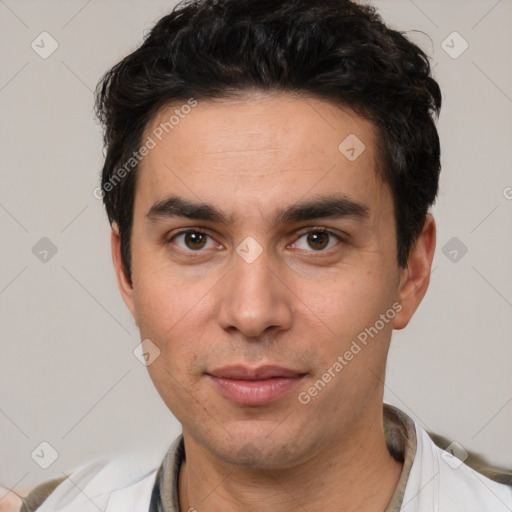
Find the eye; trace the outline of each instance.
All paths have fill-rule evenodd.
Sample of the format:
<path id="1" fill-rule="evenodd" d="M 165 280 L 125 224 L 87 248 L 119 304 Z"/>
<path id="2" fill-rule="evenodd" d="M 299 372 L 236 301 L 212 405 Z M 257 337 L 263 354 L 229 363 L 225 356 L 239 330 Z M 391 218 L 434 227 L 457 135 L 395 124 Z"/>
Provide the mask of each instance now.
<path id="1" fill-rule="evenodd" d="M 341 241 L 340 237 L 334 233 L 326 229 L 322 229 L 316 228 L 300 235 L 296 242 L 292 243 L 294 247 L 304 250 L 319 252 L 324 252 L 333 247 L 339 242 Z M 305 243 L 300 241 L 305 239 Z"/>
<path id="2" fill-rule="evenodd" d="M 340 236 L 325 228 L 318 228 L 299 234 L 297 239 L 292 245 L 293 248 L 297 248 L 303 250 L 317 252 L 325 252 L 335 246 L 342 240 Z M 200 230 L 191 228 L 193 229 L 181 230 L 170 238 L 167 243 L 169 244 L 173 243 L 178 246 L 181 250 L 188 252 L 200 252 L 204 249 L 211 249 L 217 246 L 213 239 L 206 233 Z"/>
<path id="3" fill-rule="evenodd" d="M 171 237 L 168 243 L 174 242 L 181 250 L 191 252 L 197 252 L 203 249 L 212 248 L 215 244 L 209 235 L 196 229 L 190 229 L 188 230 L 183 230 Z M 208 240 L 209 239 L 210 244 L 208 247 Z"/>

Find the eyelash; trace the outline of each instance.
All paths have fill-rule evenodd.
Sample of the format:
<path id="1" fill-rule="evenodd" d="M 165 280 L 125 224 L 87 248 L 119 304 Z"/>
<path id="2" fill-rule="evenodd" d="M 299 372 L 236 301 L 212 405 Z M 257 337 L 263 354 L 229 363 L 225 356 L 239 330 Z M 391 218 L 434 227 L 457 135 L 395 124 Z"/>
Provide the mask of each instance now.
<path id="1" fill-rule="evenodd" d="M 297 233 L 297 237 L 294 243 L 304 236 L 313 233 L 326 233 L 335 238 L 341 243 L 345 242 L 342 236 L 328 228 L 322 227 L 313 227 L 306 230 L 302 230 Z M 193 228 L 188 228 L 179 231 L 176 233 L 165 242 L 170 245 L 178 236 L 185 235 L 189 233 L 201 234 L 212 239 L 210 235 L 201 229 Z M 314 250 L 312 249 L 308 252 L 318 254 L 327 253 L 335 247 L 332 247 L 326 250 Z M 195 251 L 193 250 L 187 250 L 179 248 L 181 250 L 190 254 L 196 253 L 199 255 L 204 251 L 201 249 Z"/>

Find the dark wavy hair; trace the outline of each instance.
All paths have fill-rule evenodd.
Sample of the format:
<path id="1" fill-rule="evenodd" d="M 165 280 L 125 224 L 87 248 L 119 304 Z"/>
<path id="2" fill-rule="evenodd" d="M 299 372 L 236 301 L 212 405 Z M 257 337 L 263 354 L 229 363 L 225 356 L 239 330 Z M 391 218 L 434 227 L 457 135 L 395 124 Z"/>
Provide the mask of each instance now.
<path id="1" fill-rule="evenodd" d="M 421 231 L 429 208 L 437 196 L 440 166 L 440 145 L 434 121 L 441 107 L 441 91 L 432 76 L 428 58 L 423 51 L 400 33 L 387 27 L 374 8 L 343 0 L 189 0 L 178 4 L 172 12 L 159 20 L 138 49 L 123 59 L 103 76 L 96 89 L 96 112 L 105 129 L 104 140 L 106 151 L 101 184 L 102 196 L 110 223 L 117 222 L 120 230 L 122 259 L 126 276 L 131 281 L 130 247 L 137 165 L 134 161 L 132 173 L 119 171 L 140 147 L 145 129 L 160 108 L 169 102 L 234 97 L 246 91 L 290 92 L 321 98 L 350 108 L 376 125 L 382 178 L 392 189 L 396 222 L 398 265 L 405 266 L 411 248 Z"/>

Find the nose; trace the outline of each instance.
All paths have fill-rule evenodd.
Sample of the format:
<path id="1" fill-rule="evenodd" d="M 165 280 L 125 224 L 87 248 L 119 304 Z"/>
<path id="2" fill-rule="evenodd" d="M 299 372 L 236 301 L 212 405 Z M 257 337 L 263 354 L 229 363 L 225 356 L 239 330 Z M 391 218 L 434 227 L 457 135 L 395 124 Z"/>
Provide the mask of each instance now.
<path id="1" fill-rule="evenodd" d="M 245 337 L 256 339 L 272 330 L 278 331 L 290 329 L 292 321 L 292 310 L 291 303 L 293 295 L 276 268 L 275 262 L 271 262 L 265 250 L 253 261 L 247 260 L 237 254 L 234 255 L 234 266 L 224 279 L 221 294 L 221 302 L 218 314 L 218 320 L 221 327 L 226 330 L 241 332 Z"/>

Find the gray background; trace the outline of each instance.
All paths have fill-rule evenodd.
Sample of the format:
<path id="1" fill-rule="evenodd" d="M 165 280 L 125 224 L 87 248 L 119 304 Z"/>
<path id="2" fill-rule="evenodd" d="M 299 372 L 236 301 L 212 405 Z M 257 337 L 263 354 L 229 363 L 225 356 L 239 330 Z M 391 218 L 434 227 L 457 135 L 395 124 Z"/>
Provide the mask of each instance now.
<path id="1" fill-rule="evenodd" d="M 139 44 L 144 33 L 175 4 L 167 1 L 30 1 L 0 0 L 0 69 L 1 163 L 0 216 L 1 234 L 0 310 L 1 342 L 0 369 L 0 483 L 21 492 L 88 461 L 129 451 L 148 451 L 158 460 L 181 429 L 154 389 L 145 368 L 132 354 L 139 341 L 137 330 L 118 293 L 111 265 L 108 224 L 101 203 L 93 196 L 102 162 L 101 130 L 93 116 L 93 90 L 102 73 Z M 512 342 L 512 271 L 511 267 L 512 231 L 512 124 L 512 2 L 508 0 L 450 1 L 390 0 L 374 2 L 388 23 L 402 30 L 418 30 L 410 36 L 432 56 L 435 74 L 443 89 L 444 105 L 439 125 L 444 157 L 440 196 L 433 211 L 438 223 L 438 243 L 429 293 L 409 327 L 394 335 L 384 398 L 412 416 L 419 424 L 486 456 L 494 464 L 512 467 Z M 39 53 L 52 49 L 46 30 L 58 44 L 57 50 L 45 59 L 30 46 L 33 40 Z M 48 442 L 59 456 L 46 470 L 39 466 L 51 463 L 52 449 L 39 443 Z M 466 40 L 469 47 L 459 56 Z"/>

